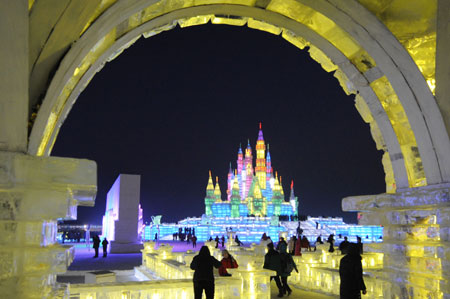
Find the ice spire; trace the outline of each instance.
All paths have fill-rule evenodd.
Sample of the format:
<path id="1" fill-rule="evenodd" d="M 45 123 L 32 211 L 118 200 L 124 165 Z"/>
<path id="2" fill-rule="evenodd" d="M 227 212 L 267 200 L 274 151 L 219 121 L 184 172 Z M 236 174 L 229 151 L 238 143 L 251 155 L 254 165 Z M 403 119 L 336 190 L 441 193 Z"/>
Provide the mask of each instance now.
<path id="1" fill-rule="evenodd" d="M 214 187 L 211 174 L 211 171 L 209 171 L 209 177 L 208 181 L 207 190 L 214 190 Z"/>
<path id="2" fill-rule="evenodd" d="M 260 128 L 256 145 L 256 165 L 255 170 L 257 178 L 258 178 L 261 189 L 265 190 L 266 188 L 266 167 L 265 148 L 266 150 L 262 129 L 262 125 L 263 124 L 259 123 L 259 128 Z"/>
<path id="3" fill-rule="evenodd" d="M 239 185 L 237 177 L 237 173 L 234 178 L 232 190 L 232 194 L 230 199 L 231 207 L 231 217 L 240 217 L 240 212 L 239 208 L 241 203 L 241 199 L 240 194 Z"/>
<path id="4" fill-rule="evenodd" d="M 291 187 L 290 194 L 290 198 L 291 200 L 294 196 L 294 183 L 292 179 L 291 181 Z"/>
<path id="5" fill-rule="evenodd" d="M 233 183 L 234 177 L 234 173 L 231 166 L 231 162 L 230 161 L 229 173 L 228 171 L 227 182 L 227 200 L 230 201 L 230 199 L 232 192 Z"/>
<path id="6" fill-rule="evenodd" d="M 283 198 L 282 191 L 281 193 L 282 188 L 281 188 L 278 180 L 278 176 L 277 172 L 275 172 L 275 176 L 274 183 L 273 191 L 272 202 L 274 209 L 273 215 L 276 216 L 282 215 L 281 214 L 281 205 L 284 200 Z"/>
<path id="7" fill-rule="evenodd" d="M 245 153 L 244 166 L 241 178 L 242 179 L 241 198 L 246 199 L 253 179 L 253 160 L 252 151 L 249 140 L 248 139 L 248 144 L 246 150 L 245 148 Z"/>
<path id="8" fill-rule="evenodd" d="M 209 171 L 209 175 L 208 184 L 206 189 L 205 206 L 205 214 L 208 216 L 212 216 L 212 204 L 215 202 L 214 187 L 211 174 L 211 171 Z"/>
<path id="9" fill-rule="evenodd" d="M 216 175 L 216 183 L 214 191 L 214 195 L 216 200 L 214 201 L 219 202 L 223 201 L 221 199 L 221 193 L 219 184 L 218 179 L 218 178 Z"/>
<path id="10" fill-rule="evenodd" d="M 267 148 L 266 163 L 266 171 L 267 175 L 266 176 L 268 181 L 273 175 L 273 170 L 271 165 L 271 161 L 270 148 L 269 144 L 267 144 Z"/>
<path id="11" fill-rule="evenodd" d="M 292 179 L 291 184 L 291 189 L 289 202 L 291 206 L 295 216 L 298 216 L 298 196 L 297 198 L 294 194 L 294 184 Z"/>
<path id="12" fill-rule="evenodd" d="M 237 174 L 240 175 L 242 171 L 244 164 L 243 153 L 242 148 L 240 143 L 238 152 L 237 167 Z"/>

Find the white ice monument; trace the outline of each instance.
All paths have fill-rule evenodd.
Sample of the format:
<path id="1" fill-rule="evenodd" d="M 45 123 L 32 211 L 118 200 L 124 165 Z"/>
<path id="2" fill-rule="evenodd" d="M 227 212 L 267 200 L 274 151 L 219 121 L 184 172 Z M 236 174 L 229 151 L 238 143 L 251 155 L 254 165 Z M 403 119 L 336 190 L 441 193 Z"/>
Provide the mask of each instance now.
<path id="1" fill-rule="evenodd" d="M 140 206 L 140 175 L 120 174 L 107 194 L 106 209 L 103 219 L 102 235 L 110 241 L 110 246 L 109 251 L 112 253 L 121 253 L 140 252 L 143 246 L 139 237 L 139 233 L 142 227 L 142 210 Z"/>

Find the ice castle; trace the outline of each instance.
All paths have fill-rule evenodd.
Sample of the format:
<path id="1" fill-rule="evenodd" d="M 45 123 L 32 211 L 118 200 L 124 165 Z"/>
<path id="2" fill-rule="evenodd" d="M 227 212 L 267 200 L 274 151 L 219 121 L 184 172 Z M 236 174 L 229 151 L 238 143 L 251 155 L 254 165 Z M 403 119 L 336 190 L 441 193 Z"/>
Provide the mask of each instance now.
<path id="1" fill-rule="evenodd" d="M 266 147 L 263 135 L 261 123 L 260 122 L 258 137 L 256 145 L 256 168 L 253 167 L 253 159 L 252 150 L 249 141 L 244 156 L 241 145 L 239 148 L 237 158 L 237 168 L 233 170 L 230 162 L 227 184 L 227 195 L 226 200 L 222 200 L 222 197 L 217 176 L 215 187 L 210 172 L 206 190 L 205 205 L 205 215 L 217 217 L 234 217 L 232 218 L 252 216 L 259 217 L 284 216 L 298 216 L 298 198 L 294 196 L 293 181 L 291 183 L 291 189 L 289 201 L 285 200 L 284 192 L 281 182 L 281 175 L 279 179 L 276 171 L 275 175 L 272 166 L 270 153 L 268 147 L 266 155 Z"/>
<path id="2" fill-rule="evenodd" d="M 342 218 L 307 217 L 299 220 L 298 207 L 298 199 L 294 193 L 294 185 L 292 180 L 290 187 L 290 195 L 286 201 L 280 177 L 273 171 L 270 154 L 263 137 L 262 127 L 260 122 L 258 137 L 256 145 L 256 164 L 254 168 L 252 151 L 249 141 L 245 153 L 245 157 L 240 145 L 238 152 L 236 170 L 230 166 L 227 178 L 227 196 L 223 199 L 217 176 L 215 186 L 210 171 L 206 189 L 205 204 L 205 213 L 200 217 L 189 217 L 174 223 L 154 223 L 144 228 L 143 240 L 152 240 L 157 232 L 160 239 L 169 240 L 181 229 L 186 227 L 195 228 L 195 234 L 199 241 L 205 241 L 212 237 L 226 235 L 230 230 L 237 234 L 242 242 L 258 242 L 264 233 L 276 239 L 280 236 L 291 236 L 297 234 L 300 227 L 304 235 L 314 241 L 318 235 L 326 236 L 333 234 L 349 237 L 350 240 L 356 240 L 356 236 L 367 236 L 365 242 L 379 242 L 382 235 L 382 226 L 365 226 L 348 224 L 344 223 Z"/>

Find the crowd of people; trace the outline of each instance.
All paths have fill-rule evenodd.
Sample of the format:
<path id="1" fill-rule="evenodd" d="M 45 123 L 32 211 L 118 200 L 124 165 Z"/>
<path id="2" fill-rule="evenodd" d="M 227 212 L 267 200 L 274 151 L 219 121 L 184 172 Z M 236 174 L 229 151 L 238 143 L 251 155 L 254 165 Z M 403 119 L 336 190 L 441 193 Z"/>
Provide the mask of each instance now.
<path id="1" fill-rule="evenodd" d="M 288 296 L 293 292 L 288 283 L 288 278 L 294 270 L 298 273 L 298 268 L 292 256 L 301 255 L 302 248 L 308 251 L 312 250 L 310 243 L 306 236 L 293 236 L 288 242 L 282 237 L 279 238 L 279 242 L 275 245 L 269 236 L 264 233 L 261 239 L 260 243 L 267 247 L 267 253 L 265 254 L 263 268 L 274 271 L 276 275 L 270 277 L 270 281 L 274 280 L 278 289 L 278 297 Z M 200 299 L 204 290 L 207 299 L 214 299 L 214 281 L 213 268 L 217 268 L 220 276 L 233 276 L 226 269 L 238 268 L 238 264 L 235 258 L 226 250 L 222 250 L 222 257 L 221 262 L 211 255 L 208 246 L 202 246 L 198 255 L 194 257 L 190 267 L 194 272 L 193 278 L 195 299 Z M 341 298 L 352 299 L 357 299 L 361 298 L 361 293 L 366 294 L 366 288 L 363 277 L 361 257 L 363 250 L 361 238 L 357 236 L 357 243 L 350 243 L 345 236 L 344 240 L 340 243 L 339 248 L 340 252 L 345 255 L 341 260 L 339 269 L 339 273 L 341 281 L 340 288 L 340 294 Z M 327 242 L 330 244 L 329 251 L 334 253 L 334 236 L 333 234 L 328 237 Z M 220 241 L 224 247 L 225 238 L 216 236 L 216 248 L 218 248 Z M 316 240 L 315 247 L 319 244 L 324 244 L 320 235 Z M 242 244 L 236 236 L 235 243 Z"/>

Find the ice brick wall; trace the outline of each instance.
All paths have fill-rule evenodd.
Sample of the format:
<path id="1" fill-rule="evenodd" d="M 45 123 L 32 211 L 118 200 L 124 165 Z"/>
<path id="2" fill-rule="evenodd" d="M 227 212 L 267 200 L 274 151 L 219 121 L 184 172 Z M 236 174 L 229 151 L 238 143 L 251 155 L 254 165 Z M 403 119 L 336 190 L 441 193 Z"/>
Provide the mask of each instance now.
<path id="1" fill-rule="evenodd" d="M 51 157 L 52 158 L 41 158 L 12 153 L 0 152 L 0 287 L 2 291 L 1 298 L 36 298 L 51 297 L 54 293 L 63 294 L 67 292 L 65 288 L 56 286 L 56 274 L 65 272 L 67 266 L 73 261 L 73 250 L 68 246 L 56 245 L 57 219 L 75 219 L 77 205 L 93 205 L 96 192 L 96 165 L 93 161 Z"/>

